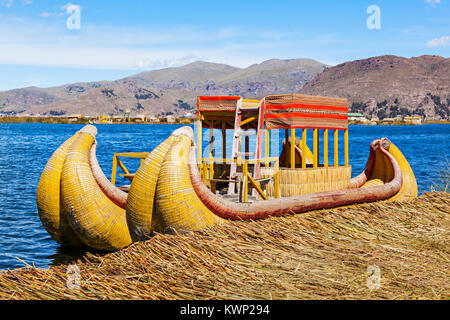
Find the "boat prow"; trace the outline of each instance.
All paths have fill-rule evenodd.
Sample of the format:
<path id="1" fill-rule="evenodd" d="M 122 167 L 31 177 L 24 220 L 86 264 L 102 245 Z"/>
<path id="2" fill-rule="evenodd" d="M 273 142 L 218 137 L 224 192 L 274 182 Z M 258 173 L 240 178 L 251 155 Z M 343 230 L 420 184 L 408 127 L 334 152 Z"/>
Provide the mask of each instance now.
<path id="1" fill-rule="evenodd" d="M 410 165 L 398 147 L 390 141 L 386 147 L 387 150 L 397 162 L 401 170 L 402 178 L 402 184 L 398 193 L 388 200 L 407 200 L 418 196 L 418 188 L 415 176 Z M 373 169 L 366 183 L 360 188 L 368 188 L 379 185 L 383 185 L 390 182 L 393 178 L 394 174 L 394 170 L 391 163 L 380 150 L 376 150 Z"/>

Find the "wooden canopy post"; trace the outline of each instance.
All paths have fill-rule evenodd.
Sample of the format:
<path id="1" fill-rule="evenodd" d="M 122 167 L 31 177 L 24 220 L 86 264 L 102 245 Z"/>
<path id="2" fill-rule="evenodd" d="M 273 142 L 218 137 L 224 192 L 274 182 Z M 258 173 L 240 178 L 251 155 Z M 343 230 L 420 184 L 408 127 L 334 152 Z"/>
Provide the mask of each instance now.
<path id="1" fill-rule="evenodd" d="M 345 166 L 349 166 L 349 137 L 348 130 L 349 129 L 345 130 Z"/>
<path id="2" fill-rule="evenodd" d="M 226 137 L 226 121 L 223 120 L 222 123 L 222 159 L 227 159 L 226 148 L 227 144 Z M 226 171 L 226 163 L 227 162 L 223 161 L 222 172 L 222 177 Z"/>
<path id="3" fill-rule="evenodd" d="M 328 129 L 325 129 L 324 132 L 324 167 L 327 168 L 328 168 L 329 164 L 328 163 Z"/>
<path id="4" fill-rule="evenodd" d="M 259 102 L 258 121 L 257 127 L 256 130 L 256 142 L 255 159 L 260 159 L 262 156 L 262 149 L 263 137 L 265 121 L 266 103 L 264 98 L 263 100 Z M 254 178 L 259 179 L 261 174 L 261 163 L 259 162 L 255 164 L 254 171 Z"/>
<path id="5" fill-rule="evenodd" d="M 337 167 L 339 166 L 339 130 L 336 129 L 334 132 L 334 166 Z"/>
<path id="6" fill-rule="evenodd" d="M 270 132 L 266 127 L 265 132 L 265 157 L 268 158 L 270 157 Z M 266 167 L 269 168 L 270 166 L 270 162 L 266 162 Z"/>
<path id="7" fill-rule="evenodd" d="M 214 160 L 213 162 L 214 156 L 214 130 L 214 120 L 213 120 L 209 122 L 210 135 L 209 148 L 210 148 L 209 157 L 210 163 L 209 167 L 210 175 L 209 173 L 210 179 L 214 179 Z M 211 188 L 214 189 L 212 188 L 216 189 L 212 186 L 215 184 L 211 183 Z"/>
<path id="8" fill-rule="evenodd" d="M 247 161 L 250 157 L 249 156 L 250 138 L 248 134 L 246 134 L 245 137 L 245 158 Z M 250 127 L 248 123 L 246 126 L 246 132 L 250 131 L 249 130 L 249 126 Z"/>
<path id="9" fill-rule="evenodd" d="M 199 114 L 198 116 L 199 118 L 197 122 L 197 159 L 199 165 L 200 163 L 201 165 L 203 156 L 202 151 L 202 124 L 201 115 Z"/>
<path id="10" fill-rule="evenodd" d="M 296 135 L 295 128 L 291 128 L 290 147 L 290 163 L 291 169 L 295 169 L 296 165 L 295 160 L 296 142 Z"/>
<path id="11" fill-rule="evenodd" d="M 243 193 L 243 197 L 242 202 L 247 203 L 248 201 L 248 164 L 249 163 L 245 162 L 243 164 L 243 176 L 242 180 L 243 186 L 242 184 Z"/>
<path id="12" fill-rule="evenodd" d="M 303 129 L 302 132 L 302 168 L 305 169 L 306 167 L 306 159 L 307 139 L 307 129 Z"/>
<path id="13" fill-rule="evenodd" d="M 275 162 L 275 166 L 274 171 L 275 169 L 274 176 L 274 195 L 277 199 L 281 197 L 280 188 L 280 174 L 279 161 Z"/>
<path id="14" fill-rule="evenodd" d="M 287 169 L 289 166 L 289 155 L 287 153 L 287 148 L 289 144 L 289 129 L 285 129 L 285 144 L 286 148 L 285 161 L 285 165 Z"/>
<path id="15" fill-rule="evenodd" d="M 210 133 L 209 131 L 210 136 L 209 143 L 209 157 L 210 159 L 214 158 L 214 130 L 214 121 L 210 121 L 209 123 L 209 127 Z"/>
<path id="16" fill-rule="evenodd" d="M 313 166 L 314 168 L 318 168 L 319 162 L 319 134 L 318 129 L 314 129 L 313 132 Z"/>

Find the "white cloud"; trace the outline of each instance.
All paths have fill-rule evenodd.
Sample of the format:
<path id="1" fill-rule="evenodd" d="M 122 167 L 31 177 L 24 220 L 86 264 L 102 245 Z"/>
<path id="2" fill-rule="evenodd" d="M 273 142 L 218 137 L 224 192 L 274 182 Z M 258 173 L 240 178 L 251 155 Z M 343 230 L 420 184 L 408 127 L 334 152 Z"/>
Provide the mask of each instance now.
<path id="1" fill-rule="evenodd" d="M 427 3 L 433 6 L 435 6 L 441 3 L 441 0 L 425 0 L 425 3 Z"/>
<path id="2" fill-rule="evenodd" d="M 14 2 L 14 0 L 0 0 L 0 7 L 4 7 L 11 8 L 13 6 Z M 33 0 L 23 0 L 20 2 L 24 5 L 31 5 L 33 2 Z"/>
<path id="3" fill-rule="evenodd" d="M 134 68 L 143 69 L 158 69 L 174 67 L 185 65 L 200 60 L 204 61 L 208 59 L 193 55 L 189 55 L 184 57 L 173 59 L 157 59 L 145 58 L 135 62 Z"/>
<path id="4" fill-rule="evenodd" d="M 62 16 L 65 14 L 63 13 L 50 13 L 46 11 L 42 12 L 39 16 L 44 18 L 48 18 L 54 16 Z"/>
<path id="5" fill-rule="evenodd" d="M 191 28 L 178 28 L 162 30 L 142 30 L 130 28 L 119 28 L 111 26 L 105 26 L 87 25 L 77 32 L 68 31 L 62 21 L 54 20 L 14 23 L 11 18 L 0 21 L 0 48 L 0 64 L 73 67 L 103 69 L 152 69 L 182 65 L 197 60 L 203 60 L 223 58 L 222 45 L 216 42 L 217 38 L 230 37 L 230 33 L 219 30 L 211 31 L 199 30 Z M 44 11 L 40 17 L 47 18 L 56 14 Z M 236 55 L 232 54 L 224 55 L 229 59 Z M 241 60 L 234 58 L 233 62 L 240 64 Z"/>
<path id="6" fill-rule="evenodd" d="M 53 15 L 45 11 L 43 12 L 38 16 L 42 17 L 47 18 Z"/>
<path id="7" fill-rule="evenodd" d="M 67 11 L 69 9 L 78 8 L 82 7 L 80 5 L 76 5 L 71 3 L 70 1 L 69 3 L 68 3 L 61 7 L 61 10 Z"/>
<path id="8" fill-rule="evenodd" d="M 429 47 L 436 47 L 450 45 L 450 36 L 443 36 L 439 38 L 436 38 L 428 42 L 427 45 Z"/>
<path id="9" fill-rule="evenodd" d="M 59 8 L 64 12 L 57 12 L 57 13 L 45 11 L 40 14 L 39 16 L 44 18 L 55 17 L 60 17 L 65 15 L 68 11 L 73 9 L 76 8 L 80 8 L 80 6 L 72 4 L 73 3 L 68 3 L 64 5 Z M 30 0 L 22 0 L 25 1 L 32 1 Z"/>
<path id="10" fill-rule="evenodd" d="M 13 6 L 14 0 L 0 0 L 0 7 L 5 7 L 9 8 Z"/>
<path id="11" fill-rule="evenodd" d="M 67 29 L 63 19 L 48 19 L 59 14 L 44 10 L 41 14 L 42 19 L 30 21 L 14 22 L 11 17 L 0 20 L 0 64 L 47 66 L 118 70 L 131 69 L 144 70 L 178 66 L 198 60 L 209 61 L 243 67 L 272 58 L 294 58 L 308 56 L 320 59 L 314 52 L 323 51 L 331 44 L 342 43 L 342 39 L 332 34 L 324 34 L 313 37 L 301 32 L 281 33 L 271 28 L 254 30 L 223 26 L 213 29 L 202 29 L 189 26 L 152 28 L 148 29 L 103 25 L 83 24 L 83 27 L 75 32 Z"/>

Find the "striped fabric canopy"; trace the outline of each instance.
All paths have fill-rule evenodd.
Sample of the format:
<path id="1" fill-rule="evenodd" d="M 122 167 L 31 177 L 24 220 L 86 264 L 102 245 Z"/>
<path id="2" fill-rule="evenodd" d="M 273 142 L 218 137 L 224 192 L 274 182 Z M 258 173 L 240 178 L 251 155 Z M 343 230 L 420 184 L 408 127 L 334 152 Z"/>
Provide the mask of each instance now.
<path id="1" fill-rule="evenodd" d="M 238 96 L 198 96 L 198 111 L 202 112 L 205 111 L 236 111 L 237 102 L 242 98 Z"/>
<path id="2" fill-rule="evenodd" d="M 265 121 L 268 129 L 310 128 L 327 129 L 348 129 L 348 100 L 340 98 L 323 97 L 298 94 L 284 94 L 282 95 L 273 95 L 265 97 L 266 106 Z"/>

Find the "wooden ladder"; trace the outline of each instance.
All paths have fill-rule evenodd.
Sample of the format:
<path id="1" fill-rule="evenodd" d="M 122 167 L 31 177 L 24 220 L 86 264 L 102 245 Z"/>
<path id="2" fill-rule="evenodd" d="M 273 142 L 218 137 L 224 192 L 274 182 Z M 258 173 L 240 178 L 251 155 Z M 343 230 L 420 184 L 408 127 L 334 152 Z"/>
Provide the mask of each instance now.
<path id="1" fill-rule="evenodd" d="M 240 99 L 237 104 L 236 109 L 234 129 L 232 151 L 232 159 L 235 160 L 245 157 L 247 158 L 254 157 L 254 159 L 260 159 L 262 152 L 262 142 L 264 130 L 265 98 L 257 107 L 243 107 L 243 99 Z M 230 173 L 230 180 L 234 180 L 229 183 L 228 194 L 232 195 L 236 194 L 236 179 L 241 176 L 242 176 L 242 184 L 248 184 L 247 177 L 243 177 L 241 173 L 237 173 L 237 164 L 235 162 L 231 164 Z M 255 152 L 241 152 L 241 137 L 244 136 L 248 138 L 253 135 L 256 135 L 256 145 Z M 245 130 L 247 131 L 242 130 L 244 126 L 253 122 L 257 120 L 256 132 Z M 256 163 L 254 168 L 253 179 L 260 179 L 260 163 Z M 247 112 L 250 116 L 243 120 Z M 256 113 L 257 113 L 257 116 L 251 115 Z"/>

